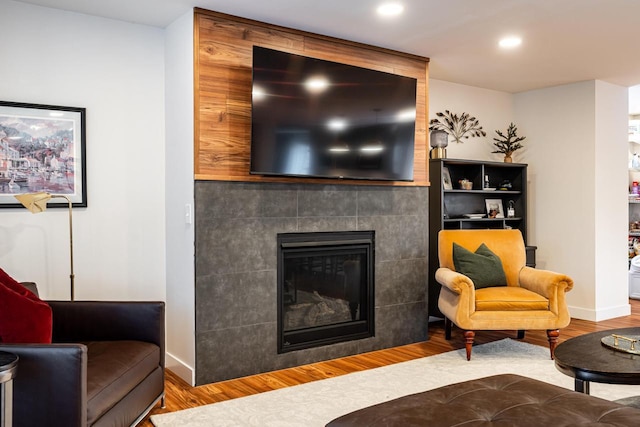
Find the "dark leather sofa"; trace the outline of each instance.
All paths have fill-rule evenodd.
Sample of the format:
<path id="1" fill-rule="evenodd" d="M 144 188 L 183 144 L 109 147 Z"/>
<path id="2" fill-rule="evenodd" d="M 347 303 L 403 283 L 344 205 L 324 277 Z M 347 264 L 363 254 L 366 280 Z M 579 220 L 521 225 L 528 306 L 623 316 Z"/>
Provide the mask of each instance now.
<path id="1" fill-rule="evenodd" d="M 13 385 L 13 421 L 15 427 L 52 426 L 129 426 L 137 424 L 160 401 L 164 407 L 165 317 L 163 302 L 48 301 L 53 313 L 53 344 L 0 344 L 0 350 L 17 354 L 19 358 L 17 373 Z"/>
<path id="2" fill-rule="evenodd" d="M 413 426 L 446 427 L 459 426 L 560 427 L 579 426 L 636 427 L 640 425 L 640 409 L 605 400 L 533 379 L 511 374 L 502 374 L 445 386 L 421 393 L 410 395 L 352 412 L 328 422 L 327 427 L 398 426 L 408 427 Z"/>

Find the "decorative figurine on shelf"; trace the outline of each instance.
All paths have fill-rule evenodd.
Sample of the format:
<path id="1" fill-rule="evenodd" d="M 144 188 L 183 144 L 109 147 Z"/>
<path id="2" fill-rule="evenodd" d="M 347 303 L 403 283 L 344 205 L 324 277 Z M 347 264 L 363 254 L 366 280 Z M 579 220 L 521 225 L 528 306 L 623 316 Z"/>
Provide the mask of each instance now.
<path id="1" fill-rule="evenodd" d="M 510 181 L 508 180 L 503 180 L 500 185 L 499 188 L 499 190 L 507 191 L 512 190 L 512 185 Z"/>
<path id="2" fill-rule="evenodd" d="M 469 115 L 468 113 L 463 113 L 459 115 L 452 113 L 446 109 L 444 113 L 440 112 L 436 113 L 437 118 L 429 121 L 429 130 L 432 131 L 438 130 L 443 131 L 452 136 L 457 143 L 463 143 L 462 138 L 467 139 L 471 137 L 486 136 L 486 133 L 480 125 L 478 119 Z"/>
<path id="3" fill-rule="evenodd" d="M 500 138 L 492 138 L 497 142 L 492 143 L 498 148 L 491 153 L 501 153 L 505 155 L 504 162 L 511 163 L 512 161 L 512 154 L 519 149 L 523 148 L 523 145 L 519 143 L 527 138 L 523 136 L 517 136 L 517 128 L 512 122 L 508 127 L 506 135 L 500 130 L 495 131 Z"/>
<path id="4" fill-rule="evenodd" d="M 514 218 L 515 216 L 515 203 L 513 200 L 509 200 L 508 202 L 507 213 L 507 217 L 510 218 Z"/>
<path id="5" fill-rule="evenodd" d="M 473 187 L 473 182 L 465 178 L 460 180 L 459 179 L 460 188 L 464 190 L 471 190 Z"/>

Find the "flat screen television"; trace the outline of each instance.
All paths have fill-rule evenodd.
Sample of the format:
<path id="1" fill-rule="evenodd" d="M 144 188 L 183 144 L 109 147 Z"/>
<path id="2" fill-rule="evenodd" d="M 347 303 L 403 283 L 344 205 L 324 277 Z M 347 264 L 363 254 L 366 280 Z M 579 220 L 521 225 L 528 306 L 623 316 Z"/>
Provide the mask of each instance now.
<path id="1" fill-rule="evenodd" d="M 413 181 L 413 174 L 417 80 L 413 78 L 254 46 L 253 50 L 251 130 L 251 155 L 250 170 L 251 174 L 309 177 L 379 180 Z"/>

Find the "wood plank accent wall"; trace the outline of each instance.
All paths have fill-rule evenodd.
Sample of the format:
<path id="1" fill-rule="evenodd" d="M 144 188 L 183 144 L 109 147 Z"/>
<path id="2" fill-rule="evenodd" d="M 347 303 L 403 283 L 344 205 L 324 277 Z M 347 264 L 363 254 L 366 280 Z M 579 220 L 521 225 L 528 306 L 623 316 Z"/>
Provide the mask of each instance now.
<path id="1" fill-rule="evenodd" d="M 194 164 L 195 180 L 212 180 L 258 182 L 292 182 L 420 186 L 428 186 L 428 58 L 277 26 L 196 8 L 194 14 L 195 130 Z M 268 177 L 249 174 L 250 158 L 252 62 L 252 49 L 254 45 L 416 78 L 417 82 L 417 108 L 413 182 L 400 182 L 312 179 L 305 179 L 282 177 Z"/>

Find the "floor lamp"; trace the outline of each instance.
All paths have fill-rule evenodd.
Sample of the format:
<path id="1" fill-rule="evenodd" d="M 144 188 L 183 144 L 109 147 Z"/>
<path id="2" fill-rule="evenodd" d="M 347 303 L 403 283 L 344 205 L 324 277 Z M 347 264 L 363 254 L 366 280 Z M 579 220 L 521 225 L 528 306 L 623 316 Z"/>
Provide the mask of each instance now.
<path id="1" fill-rule="evenodd" d="M 39 192 L 37 193 L 27 193 L 14 196 L 21 204 L 31 212 L 35 214 L 36 213 L 44 212 L 46 209 L 48 201 L 53 198 L 63 198 L 68 202 L 69 212 L 69 234 L 70 256 L 70 291 L 71 301 L 74 301 L 75 293 L 74 281 L 75 277 L 74 273 L 73 252 L 73 237 L 72 214 L 72 203 L 68 196 L 62 195 L 55 195 L 44 192 Z"/>

